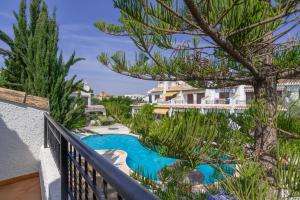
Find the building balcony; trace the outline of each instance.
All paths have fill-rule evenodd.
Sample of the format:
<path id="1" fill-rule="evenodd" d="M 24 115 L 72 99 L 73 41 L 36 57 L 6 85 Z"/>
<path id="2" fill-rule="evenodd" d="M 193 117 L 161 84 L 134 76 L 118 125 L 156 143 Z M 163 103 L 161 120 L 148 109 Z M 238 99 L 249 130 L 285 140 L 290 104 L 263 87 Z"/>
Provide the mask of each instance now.
<path id="1" fill-rule="evenodd" d="M 246 105 L 247 104 L 246 100 L 235 100 L 235 104 L 242 105 Z"/>
<path id="2" fill-rule="evenodd" d="M 213 100 L 205 100 L 205 104 L 230 104 L 230 99 L 215 99 Z"/>
<path id="3" fill-rule="evenodd" d="M 236 100 L 232 101 L 228 98 L 226 99 L 213 99 L 211 100 L 201 99 L 201 103 L 193 102 L 195 101 L 189 102 L 185 101 L 187 100 L 179 99 L 172 99 L 167 101 L 163 99 L 157 99 L 156 103 L 158 104 L 165 105 L 187 105 L 185 104 L 192 105 L 200 105 L 211 104 L 209 105 L 216 104 L 233 104 L 242 105 L 246 104 L 246 100 Z"/>
<path id="4" fill-rule="evenodd" d="M 185 104 L 187 103 L 183 100 L 176 100 L 170 99 L 172 100 L 164 101 L 166 100 L 161 100 L 157 101 L 158 104 L 167 105 L 180 105 Z"/>
<path id="5" fill-rule="evenodd" d="M 156 103 L 161 104 L 171 104 L 172 103 L 171 100 L 165 101 L 167 100 L 161 99 L 156 99 Z"/>
<path id="6" fill-rule="evenodd" d="M 166 101 L 162 99 L 158 99 L 157 102 L 157 104 L 166 105 L 197 105 L 214 104 L 229 104 L 231 103 L 230 99 L 220 99 L 206 100 L 202 100 L 201 103 L 189 102 L 188 102 L 184 100 L 177 99 L 173 99 Z M 234 101 L 234 103 L 239 105 L 242 104 L 246 104 L 246 101 L 244 100 L 238 100 Z"/>
<path id="7" fill-rule="evenodd" d="M 0 143 L 0 151 L 5 153 L 0 156 L 0 199 L 10 200 L 19 199 L 49 199 L 54 200 L 65 199 L 134 199 L 138 200 L 143 199 L 158 199 L 154 195 L 103 157 L 86 145 L 73 133 L 66 129 L 49 116 L 47 112 L 48 108 L 48 103 L 47 99 L 28 95 L 22 92 L 0 88 Z"/>
<path id="8" fill-rule="evenodd" d="M 103 157 L 86 145 L 81 142 L 74 134 L 57 123 L 46 113 L 44 119 L 44 148 L 49 149 L 53 158 L 60 175 L 60 198 L 64 199 L 124 199 L 141 200 L 139 199 L 151 200 L 158 199 L 152 193 L 144 188 L 144 187 L 124 173 Z"/>

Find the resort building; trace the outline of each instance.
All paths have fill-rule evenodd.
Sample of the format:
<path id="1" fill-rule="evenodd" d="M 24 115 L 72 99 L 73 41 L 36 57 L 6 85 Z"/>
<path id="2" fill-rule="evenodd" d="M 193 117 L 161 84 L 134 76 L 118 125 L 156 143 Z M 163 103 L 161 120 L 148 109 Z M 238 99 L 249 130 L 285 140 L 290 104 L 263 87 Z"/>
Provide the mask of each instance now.
<path id="1" fill-rule="evenodd" d="M 100 93 L 95 96 L 95 98 L 96 98 L 101 101 L 108 98 L 112 97 L 112 95 L 104 91 L 101 91 Z"/>
<path id="2" fill-rule="evenodd" d="M 91 88 L 88 84 L 84 82 L 83 85 L 84 83 L 82 90 L 83 88 L 83 90 L 72 93 L 71 96 L 77 97 L 79 95 L 80 97 L 85 99 L 85 105 L 88 106 L 92 105 L 92 102 L 93 92 Z"/>
<path id="3" fill-rule="evenodd" d="M 88 114 L 95 114 L 106 115 L 106 111 L 103 105 L 93 105 L 92 103 L 92 99 L 94 96 L 93 90 L 91 88 L 86 82 L 84 82 L 83 89 L 82 91 L 75 93 L 72 94 L 72 96 L 77 96 L 79 95 L 80 97 L 85 99 L 85 105 L 86 107 L 85 112 Z"/>
<path id="4" fill-rule="evenodd" d="M 134 101 L 143 102 L 149 102 L 149 97 L 148 95 L 138 94 L 125 94 L 124 97 L 128 97 Z"/>
<path id="5" fill-rule="evenodd" d="M 198 110 L 203 113 L 214 110 L 220 110 L 232 112 L 242 112 L 252 100 L 254 95 L 254 90 L 252 86 L 246 85 L 241 85 L 234 87 L 218 89 L 205 89 L 193 87 L 182 81 L 171 82 L 167 81 L 160 81 L 155 88 L 148 91 L 149 99 L 149 103 L 155 104 L 155 108 L 154 112 L 159 115 L 163 115 L 170 114 L 175 111 L 180 111 L 193 108 Z M 299 99 L 300 87 L 300 80 L 280 80 L 277 89 L 277 94 L 281 99 L 281 103 L 285 105 L 294 100 Z M 132 105 L 132 114 L 137 113 L 143 104 L 138 104 L 136 105 Z"/>

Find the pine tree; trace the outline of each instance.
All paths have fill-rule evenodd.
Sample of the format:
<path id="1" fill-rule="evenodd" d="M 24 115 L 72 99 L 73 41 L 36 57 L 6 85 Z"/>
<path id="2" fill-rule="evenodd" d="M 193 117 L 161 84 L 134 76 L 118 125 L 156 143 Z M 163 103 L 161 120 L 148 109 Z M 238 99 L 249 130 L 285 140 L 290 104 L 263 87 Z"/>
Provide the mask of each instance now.
<path id="1" fill-rule="evenodd" d="M 297 0 L 277 1 L 246 0 L 184 0 L 183 2 L 171 0 L 157 0 L 153 1 L 139 0 L 114 0 L 114 6 L 120 10 L 120 24 L 116 25 L 100 21 L 94 25 L 101 31 L 116 36 L 129 36 L 140 51 L 137 55 L 134 63 L 128 61 L 124 52 L 120 51 L 110 56 L 106 53 L 101 53 L 98 58 L 101 63 L 118 73 L 145 80 L 171 81 L 183 80 L 196 87 L 205 88 L 220 88 L 241 85 L 253 85 L 255 96 L 265 112 L 265 119 L 257 119 L 253 139 L 255 143 L 253 147 L 255 155 L 267 169 L 272 169 L 277 162 L 273 153 L 278 144 L 277 130 L 275 125 L 277 109 L 277 81 L 281 79 L 298 78 L 300 74 L 299 61 L 299 40 L 294 30 L 300 24 L 299 15 L 299 4 Z M 288 33 L 291 37 L 287 38 Z"/>

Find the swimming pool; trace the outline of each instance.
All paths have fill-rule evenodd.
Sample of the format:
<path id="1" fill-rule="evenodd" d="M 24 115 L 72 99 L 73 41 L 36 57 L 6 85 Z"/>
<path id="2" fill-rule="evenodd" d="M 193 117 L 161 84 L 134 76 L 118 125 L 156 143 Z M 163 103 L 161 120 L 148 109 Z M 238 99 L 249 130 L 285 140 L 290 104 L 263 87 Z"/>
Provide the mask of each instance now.
<path id="1" fill-rule="evenodd" d="M 162 157 L 156 152 L 149 149 L 142 145 L 140 141 L 136 137 L 128 135 L 116 134 L 108 134 L 104 135 L 100 135 L 88 136 L 81 139 L 83 142 L 95 150 L 114 149 L 126 151 L 128 155 L 126 161 L 127 165 L 134 171 L 140 173 L 142 168 L 142 176 L 149 177 L 154 180 L 159 180 L 157 173 L 163 168 L 174 163 L 177 159 L 166 157 Z M 204 176 L 203 184 L 210 184 L 218 181 L 215 177 L 216 170 L 209 165 L 200 165 L 195 168 L 200 171 Z M 227 170 L 229 175 L 235 173 L 233 169 L 234 165 L 228 165 L 228 164 L 221 167 L 226 167 L 226 172 Z"/>

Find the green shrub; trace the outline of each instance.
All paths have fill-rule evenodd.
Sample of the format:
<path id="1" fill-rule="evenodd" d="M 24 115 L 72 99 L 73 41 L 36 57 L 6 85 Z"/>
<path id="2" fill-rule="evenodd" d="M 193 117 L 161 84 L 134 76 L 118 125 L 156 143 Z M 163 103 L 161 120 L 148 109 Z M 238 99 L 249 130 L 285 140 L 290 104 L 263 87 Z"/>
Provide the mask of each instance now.
<path id="1" fill-rule="evenodd" d="M 143 137 L 147 137 L 147 136 L 149 133 L 150 128 L 152 125 L 155 119 L 155 116 L 153 112 L 154 110 L 154 106 L 150 104 L 146 104 L 142 106 L 141 110 L 132 117 L 130 127 L 133 132 L 137 134 L 139 134 Z"/>
<path id="2" fill-rule="evenodd" d="M 132 104 L 132 100 L 128 97 L 111 97 L 107 99 L 101 101 L 101 104 L 104 105 L 107 112 L 107 115 L 111 116 L 118 122 L 126 125 L 129 124 L 131 115 L 130 113 L 131 109 L 130 105 Z"/>
<path id="3" fill-rule="evenodd" d="M 105 126 L 112 125 L 114 123 L 114 119 L 113 118 L 101 115 L 97 115 L 95 118 L 95 120 L 99 120 L 101 124 L 101 125 Z"/>

